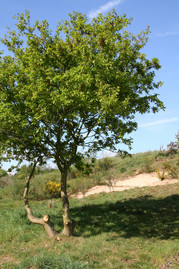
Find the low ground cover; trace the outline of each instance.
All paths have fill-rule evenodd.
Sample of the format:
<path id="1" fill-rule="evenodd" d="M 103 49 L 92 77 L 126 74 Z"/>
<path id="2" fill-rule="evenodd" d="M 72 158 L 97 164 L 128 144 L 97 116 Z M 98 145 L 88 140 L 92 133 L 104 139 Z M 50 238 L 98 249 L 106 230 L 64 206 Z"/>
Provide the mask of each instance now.
<path id="1" fill-rule="evenodd" d="M 40 225 L 34 225 L 28 221 L 24 207 L 22 196 L 24 185 L 24 179 L 15 177 L 11 178 L 6 176 L 1 178 L 0 201 L 0 268 L 7 269 L 47 268 L 51 269 L 56 268 L 72 269 L 85 268 L 117 268 L 178 268 L 179 242 L 178 233 L 179 217 L 179 184 L 152 187 L 138 188 L 121 192 L 115 192 L 108 194 L 103 193 L 98 195 L 94 195 L 78 200 L 74 198 L 70 198 L 71 217 L 77 221 L 74 237 L 69 238 L 61 237 L 59 242 L 49 239 Z M 121 179 L 143 172 L 153 172 L 158 168 L 161 172 L 165 164 L 169 162 L 178 174 L 178 154 L 165 156 L 156 152 L 140 153 L 124 159 L 117 157 L 98 160 L 88 175 L 72 169 L 72 174 L 69 178 L 68 189 L 71 193 L 81 190 L 85 190 L 97 184 L 109 184 L 111 179 L 117 177 Z M 56 170 L 38 174 L 32 179 L 30 195 L 30 203 L 36 218 L 49 213 L 57 231 L 62 231 L 62 225 L 61 204 L 58 198 L 53 198 L 45 192 L 47 182 L 59 182 L 59 174 Z"/>
<path id="2" fill-rule="evenodd" d="M 177 268 L 178 250 L 179 239 L 178 238 L 178 228 L 179 188 L 178 183 L 166 186 L 139 188 L 118 193 L 94 195 L 80 200 L 71 199 L 71 212 L 72 216 L 77 222 L 77 226 L 75 232 L 75 236 L 70 238 L 61 237 L 60 241 L 49 241 L 41 226 L 31 224 L 27 219 L 25 211 L 23 208 L 23 202 L 7 198 L 1 200 L 0 221 L 0 264 L 1 268 L 14 268 L 18 269 L 33 268 L 119 268 L 167 268 L 162 266 L 170 263 L 170 268 Z M 50 214 L 56 229 L 60 231 L 62 227 L 60 212 L 61 212 L 61 206 L 58 199 L 53 199 L 53 206 L 49 209 L 47 200 L 41 201 L 31 201 L 35 216 L 39 217 L 46 213 Z"/>

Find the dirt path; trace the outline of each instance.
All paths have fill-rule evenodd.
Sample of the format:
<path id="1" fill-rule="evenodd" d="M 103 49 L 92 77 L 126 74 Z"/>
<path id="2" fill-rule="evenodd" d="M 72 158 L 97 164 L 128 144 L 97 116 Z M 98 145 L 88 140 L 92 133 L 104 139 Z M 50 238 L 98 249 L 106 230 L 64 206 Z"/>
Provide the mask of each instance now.
<path id="1" fill-rule="evenodd" d="M 120 180 L 115 180 L 112 184 L 111 186 L 103 185 L 96 186 L 88 190 L 84 195 L 80 192 L 72 196 L 79 199 L 95 194 L 104 192 L 107 193 L 115 191 L 122 191 L 135 188 L 136 187 L 155 186 L 160 185 L 164 185 L 171 184 L 179 182 L 179 180 L 177 179 L 171 179 L 162 181 L 158 178 L 156 174 L 146 174 L 142 173 L 144 174 L 140 174 L 122 181 Z"/>

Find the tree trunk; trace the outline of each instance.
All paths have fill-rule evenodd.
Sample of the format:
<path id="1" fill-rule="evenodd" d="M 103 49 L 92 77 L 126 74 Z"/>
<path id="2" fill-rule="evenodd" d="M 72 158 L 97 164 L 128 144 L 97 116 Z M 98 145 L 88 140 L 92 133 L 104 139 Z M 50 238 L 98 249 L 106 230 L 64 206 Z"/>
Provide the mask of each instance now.
<path id="1" fill-rule="evenodd" d="M 69 202 L 66 189 L 67 177 L 67 171 L 63 171 L 62 173 L 61 171 L 61 195 L 63 211 L 63 220 L 64 228 L 62 232 L 65 236 L 69 236 L 73 235 L 73 233 L 75 226 L 75 221 L 70 219 L 69 214 Z"/>
<path id="2" fill-rule="evenodd" d="M 26 178 L 26 185 L 25 187 L 23 196 L 25 204 L 25 208 L 27 213 L 27 216 L 30 221 L 35 224 L 39 224 L 42 225 L 50 238 L 57 238 L 55 239 L 59 240 L 59 237 L 57 237 L 58 233 L 57 232 L 54 228 L 54 226 L 52 222 L 50 220 L 50 216 L 45 214 L 43 218 L 35 218 L 37 217 L 33 216 L 32 211 L 29 204 L 28 195 L 30 185 L 30 181 L 34 173 L 36 165 L 36 162 L 34 162 L 34 165 L 32 170 L 30 176 Z"/>

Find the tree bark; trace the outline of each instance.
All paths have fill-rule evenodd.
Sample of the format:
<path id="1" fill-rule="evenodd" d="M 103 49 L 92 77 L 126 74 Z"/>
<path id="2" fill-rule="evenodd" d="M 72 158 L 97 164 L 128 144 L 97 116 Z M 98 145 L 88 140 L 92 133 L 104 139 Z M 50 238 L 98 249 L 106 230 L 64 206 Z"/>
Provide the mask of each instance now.
<path id="1" fill-rule="evenodd" d="M 73 235 L 73 232 L 76 225 L 75 221 L 70 219 L 69 212 L 69 202 L 67 194 L 66 186 L 67 180 L 67 171 L 63 171 L 62 173 L 61 171 L 61 195 L 63 211 L 63 220 L 64 228 L 62 232 L 65 236 L 69 236 L 68 237 Z"/>
<path id="2" fill-rule="evenodd" d="M 27 213 L 27 216 L 30 221 L 35 224 L 39 224 L 42 225 L 50 238 L 57 238 L 55 239 L 59 240 L 59 237 L 57 237 L 58 234 L 54 227 L 53 223 L 50 220 L 50 216 L 45 214 L 43 218 L 35 218 L 37 217 L 33 216 L 32 211 L 29 204 L 28 193 L 29 193 L 30 181 L 34 173 L 36 166 L 37 162 L 34 162 L 34 165 L 30 175 L 26 179 L 26 183 L 23 196 L 25 204 L 25 208 Z"/>

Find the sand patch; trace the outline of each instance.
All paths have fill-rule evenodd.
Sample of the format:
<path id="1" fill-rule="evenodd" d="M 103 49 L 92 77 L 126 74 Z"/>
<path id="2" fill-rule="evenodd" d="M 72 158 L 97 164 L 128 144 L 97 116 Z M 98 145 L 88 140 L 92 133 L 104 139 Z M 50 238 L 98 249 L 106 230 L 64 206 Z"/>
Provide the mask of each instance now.
<path id="1" fill-rule="evenodd" d="M 154 186 L 171 184 L 178 183 L 179 181 L 178 179 L 168 179 L 161 181 L 157 176 L 155 173 L 151 174 L 147 174 L 143 173 L 133 177 L 129 177 L 128 179 L 121 181 L 123 180 L 114 180 L 114 182 L 110 185 L 112 186 L 102 185 L 96 186 L 90 189 L 84 194 L 80 192 L 71 196 L 80 199 L 91 195 L 100 193 L 104 192 L 107 193 L 115 191 L 122 191 L 135 188 L 137 187 Z"/>

